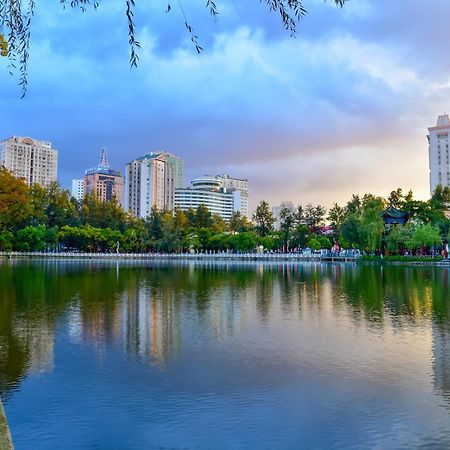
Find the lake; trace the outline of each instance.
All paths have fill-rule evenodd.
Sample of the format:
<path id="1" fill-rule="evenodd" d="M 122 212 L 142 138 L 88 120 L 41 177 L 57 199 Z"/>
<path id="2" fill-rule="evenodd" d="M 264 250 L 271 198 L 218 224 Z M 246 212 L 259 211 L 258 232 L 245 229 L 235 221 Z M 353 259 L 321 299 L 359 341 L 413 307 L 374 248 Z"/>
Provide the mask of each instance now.
<path id="1" fill-rule="evenodd" d="M 12 261 L 0 260 L 0 390 L 16 450 L 68 449 L 450 449 L 450 272 L 449 268 L 310 263 L 297 264 L 176 262 Z"/>

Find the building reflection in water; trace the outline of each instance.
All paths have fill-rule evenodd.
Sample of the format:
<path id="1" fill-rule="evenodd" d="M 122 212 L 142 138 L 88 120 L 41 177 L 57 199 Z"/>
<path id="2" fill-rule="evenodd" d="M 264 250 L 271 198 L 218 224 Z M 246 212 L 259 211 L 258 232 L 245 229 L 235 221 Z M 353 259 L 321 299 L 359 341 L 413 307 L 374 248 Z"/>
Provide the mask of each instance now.
<path id="1" fill-rule="evenodd" d="M 339 264 L 181 264 L 171 266 L 142 264 L 117 267 L 105 265 L 84 265 L 3 265 L 0 274 L 0 390 L 5 392 L 12 388 L 27 374 L 52 371 L 54 363 L 55 329 L 63 327 L 72 341 L 96 345 L 100 358 L 109 346 L 113 346 L 150 364 L 163 368 L 183 351 L 183 340 L 192 340 L 196 333 L 206 333 L 212 340 L 220 342 L 246 331 L 255 323 L 265 326 L 272 321 L 294 320 L 300 322 L 345 314 L 358 326 L 365 324 L 368 328 L 382 332 L 388 325 L 395 330 L 407 326 L 431 326 L 433 338 L 433 368 L 436 386 L 448 397 L 450 385 L 449 304 L 449 276 L 447 270 L 434 268 L 359 266 Z"/>
<path id="2" fill-rule="evenodd" d="M 450 301 L 443 301 L 439 298 L 433 298 L 433 305 L 436 305 L 434 312 L 434 316 L 432 324 L 433 348 L 433 369 L 435 385 L 439 393 L 443 395 L 450 406 Z M 437 282 L 441 286 L 442 290 L 448 294 L 450 282 L 450 269 L 445 269 L 438 276 Z"/>

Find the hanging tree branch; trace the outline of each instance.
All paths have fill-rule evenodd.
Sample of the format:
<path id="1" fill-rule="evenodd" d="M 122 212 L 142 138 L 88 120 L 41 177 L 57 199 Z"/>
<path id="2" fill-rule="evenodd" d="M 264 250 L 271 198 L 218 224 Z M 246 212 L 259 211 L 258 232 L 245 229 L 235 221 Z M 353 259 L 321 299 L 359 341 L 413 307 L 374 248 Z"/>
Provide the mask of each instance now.
<path id="1" fill-rule="evenodd" d="M 31 23 L 35 8 L 35 0 L 0 0 L 0 57 L 7 57 L 9 61 L 9 69 L 12 75 L 16 70 L 20 75 L 19 84 L 22 90 L 22 98 L 25 94 L 27 89 L 27 71 L 29 55 Z M 297 33 L 297 25 L 307 12 L 303 4 L 303 0 L 259 0 L 266 3 L 270 10 L 278 13 L 285 29 L 293 35 Z M 131 67 L 137 67 L 139 58 L 138 51 L 140 44 L 136 37 L 136 30 L 134 18 L 135 0 L 124 0 L 125 12 L 128 28 L 128 41 L 130 49 L 130 56 L 129 61 Z M 90 6 L 96 11 L 100 5 L 100 0 L 58 0 L 63 8 L 70 7 L 86 12 Z M 198 37 L 187 19 L 181 0 L 177 0 L 185 21 L 185 27 L 197 52 L 201 53 L 203 49 L 198 41 Z M 219 13 L 215 0 L 206 0 L 205 6 L 209 11 L 212 17 L 217 18 Z M 342 8 L 347 0 L 330 0 L 338 6 Z M 170 0 L 167 5 L 166 12 L 171 10 Z"/>

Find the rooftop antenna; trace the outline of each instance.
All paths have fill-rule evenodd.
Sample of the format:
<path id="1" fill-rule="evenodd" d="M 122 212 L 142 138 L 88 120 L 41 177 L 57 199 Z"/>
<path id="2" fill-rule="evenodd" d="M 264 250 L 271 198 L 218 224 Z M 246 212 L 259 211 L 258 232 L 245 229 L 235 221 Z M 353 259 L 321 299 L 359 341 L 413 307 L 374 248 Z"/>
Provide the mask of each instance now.
<path id="1" fill-rule="evenodd" d="M 101 152 L 100 167 L 102 167 L 109 168 L 109 164 L 108 160 L 107 149 L 108 148 L 104 147 Z"/>

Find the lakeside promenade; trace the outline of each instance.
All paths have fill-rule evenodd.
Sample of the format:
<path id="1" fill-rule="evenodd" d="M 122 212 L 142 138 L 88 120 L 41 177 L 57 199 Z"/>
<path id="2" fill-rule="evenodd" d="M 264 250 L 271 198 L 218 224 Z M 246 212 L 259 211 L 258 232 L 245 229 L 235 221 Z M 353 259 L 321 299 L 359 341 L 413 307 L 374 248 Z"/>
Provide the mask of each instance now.
<path id="1" fill-rule="evenodd" d="M 9 258 L 37 258 L 60 259 L 93 259 L 126 260 L 136 259 L 143 260 L 178 260 L 189 261 L 210 260 L 243 261 L 305 261 L 354 262 L 358 260 L 359 256 L 355 255 L 347 255 L 349 256 L 337 255 L 306 254 L 296 253 L 228 253 L 224 252 L 212 253 L 91 253 L 69 252 L 50 253 L 46 252 L 0 252 L 0 257 Z"/>

